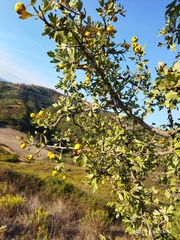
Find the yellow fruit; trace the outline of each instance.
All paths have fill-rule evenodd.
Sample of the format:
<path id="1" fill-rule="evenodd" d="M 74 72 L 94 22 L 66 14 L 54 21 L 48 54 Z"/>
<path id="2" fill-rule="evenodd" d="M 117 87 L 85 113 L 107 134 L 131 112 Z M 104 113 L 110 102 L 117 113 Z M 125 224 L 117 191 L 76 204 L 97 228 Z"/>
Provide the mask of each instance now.
<path id="1" fill-rule="evenodd" d="M 98 28 L 98 32 L 101 34 L 103 34 L 104 30 L 103 28 Z"/>
<path id="2" fill-rule="evenodd" d="M 52 153 L 53 152 L 48 152 L 47 156 L 48 154 L 48 158 Z"/>
<path id="3" fill-rule="evenodd" d="M 26 12 L 26 8 L 24 4 L 20 2 L 19 2 L 17 3 L 16 3 L 15 7 L 15 11 L 19 14 L 21 14 L 25 12 Z"/>
<path id="4" fill-rule="evenodd" d="M 35 113 L 31 113 L 30 116 L 32 118 L 36 117 L 35 116 Z"/>
<path id="5" fill-rule="evenodd" d="M 47 132 L 47 130 L 45 130 L 44 129 L 43 134 L 46 134 Z"/>
<path id="6" fill-rule="evenodd" d="M 77 150 L 81 149 L 81 144 L 77 143 L 76 145 L 75 143 L 74 150 Z"/>
<path id="7" fill-rule="evenodd" d="M 56 170 L 52 171 L 52 176 L 58 176 L 58 172 L 59 171 Z"/>
<path id="8" fill-rule="evenodd" d="M 141 52 L 141 48 L 140 45 L 138 45 L 134 48 L 134 52 L 137 53 Z"/>
<path id="9" fill-rule="evenodd" d="M 86 31 L 84 35 L 86 37 L 90 37 L 91 36 L 91 32 L 87 31 Z"/>
<path id="10" fill-rule="evenodd" d="M 92 157 L 92 153 L 88 153 L 88 157 L 91 158 Z"/>
<path id="11" fill-rule="evenodd" d="M 20 148 L 23 149 L 27 147 L 25 146 L 27 146 L 25 142 L 23 142 L 22 144 L 21 142 Z"/>
<path id="12" fill-rule="evenodd" d="M 91 78 L 90 79 L 90 74 L 88 74 L 86 75 L 85 84 L 89 85 Z"/>
<path id="13" fill-rule="evenodd" d="M 33 155 L 31 154 L 28 155 L 28 160 L 33 160 Z"/>
<path id="14" fill-rule="evenodd" d="M 134 48 L 139 44 L 136 43 L 132 43 L 132 47 Z"/>
<path id="15" fill-rule="evenodd" d="M 65 180 L 67 179 L 67 175 L 63 175 L 62 179 Z"/>
<path id="16" fill-rule="evenodd" d="M 63 69 L 65 66 L 65 64 L 61 63 L 57 66 L 61 69 Z"/>
<path id="17" fill-rule="evenodd" d="M 132 43 L 136 43 L 138 41 L 138 37 L 134 36 L 133 38 L 132 36 Z"/>
<path id="18" fill-rule="evenodd" d="M 49 159 L 54 160 L 55 158 L 55 154 L 51 152 L 49 152 L 48 155 Z"/>
<path id="19" fill-rule="evenodd" d="M 110 34 L 116 33 L 116 29 L 112 26 L 108 26 L 107 29 L 107 33 Z"/>
<path id="20" fill-rule="evenodd" d="M 158 143 L 159 144 L 164 144 L 165 142 L 165 138 L 163 138 L 159 140 Z"/>
<path id="21" fill-rule="evenodd" d="M 38 113 L 38 117 L 43 117 L 44 115 L 44 110 L 42 110 Z"/>

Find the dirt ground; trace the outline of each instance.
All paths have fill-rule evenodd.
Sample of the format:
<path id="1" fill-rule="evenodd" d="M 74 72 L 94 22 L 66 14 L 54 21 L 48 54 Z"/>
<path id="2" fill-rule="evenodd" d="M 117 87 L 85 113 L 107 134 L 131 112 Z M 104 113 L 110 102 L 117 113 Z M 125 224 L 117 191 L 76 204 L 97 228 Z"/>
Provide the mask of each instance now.
<path id="1" fill-rule="evenodd" d="M 23 142 L 15 137 L 19 136 L 19 137 L 23 136 L 25 140 L 26 138 L 26 134 L 19 131 L 11 128 L 7 126 L 0 124 L 0 146 L 11 153 L 16 153 L 19 155 L 19 159 L 22 161 L 27 161 L 27 156 L 32 153 L 34 157 L 34 159 L 38 159 L 38 155 L 37 157 L 35 154 L 36 149 L 34 148 L 29 149 L 29 148 L 22 149 L 20 148 L 20 144 Z M 48 151 L 47 149 L 43 149 L 40 153 L 42 158 L 46 158 L 47 156 Z"/>

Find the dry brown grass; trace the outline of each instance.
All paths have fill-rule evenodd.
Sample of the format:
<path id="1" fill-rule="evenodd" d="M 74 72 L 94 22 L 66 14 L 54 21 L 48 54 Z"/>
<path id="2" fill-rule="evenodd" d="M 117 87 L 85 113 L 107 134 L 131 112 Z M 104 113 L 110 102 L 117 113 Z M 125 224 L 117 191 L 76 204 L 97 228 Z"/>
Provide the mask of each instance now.
<path id="1" fill-rule="evenodd" d="M 7 214 L 7 211 L 1 211 L 0 218 L 0 226 L 5 225 L 7 226 L 5 230 L 2 234 L 2 240 L 47 240 L 51 239 L 56 240 L 99 240 L 99 233 L 107 235 L 110 240 L 119 239 L 123 239 L 125 236 L 121 223 L 109 217 L 108 210 L 103 203 L 101 198 L 96 195 L 88 194 L 89 190 L 86 192 L 76 188 L 67 181 L 63 181 L 52 177 L 47 174 L 46 170 L 50 168 L 47 164 L 46 168 L 42 163 L 42 170 L 40 166 L 38 173 L 32 171 L 29 166 L 21 165 L 23 166 L 7 163 L 0 164 L 0 199 L 8 194 L 12 196 L 17 196 L 17 201 L 11 209 L 11 203 L 8 205 L 13 214 Z M 25 203 L 19 206 L 18 203 L 18 197 L 26 199 Z"/>

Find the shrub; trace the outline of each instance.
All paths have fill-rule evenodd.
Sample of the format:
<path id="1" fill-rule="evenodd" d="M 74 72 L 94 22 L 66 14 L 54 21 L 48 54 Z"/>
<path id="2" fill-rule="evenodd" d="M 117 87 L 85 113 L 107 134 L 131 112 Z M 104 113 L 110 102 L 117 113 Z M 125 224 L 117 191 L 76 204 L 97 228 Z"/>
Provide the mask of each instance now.
<path id="1" fill-rule="evenodd" d="M 2 216 L 3 214 L 9 217 L 12 217 L 18 214 L 22 209 L 25 204 L 26 200 L 26 199 L 18 195 L 12 196 L 14 195 L 9 194 L 5 194 L 7 195 L 1 197 L 0 200 L 0 209 Z"/>
<path id="2" fill-rule="evenodd" d="M 50 220 L 48 211 L 45 210 L 41 207 L 37 207 L 39 208 L 35 209 L 33 213 L 28 215 L 27 214 L 27 219 L 29 222 L 29 227 L 32 234 L 32 237 L 36 239 L 37 240 L 47 240 L 48 238 L 48 230 L 50 226 Z"/>

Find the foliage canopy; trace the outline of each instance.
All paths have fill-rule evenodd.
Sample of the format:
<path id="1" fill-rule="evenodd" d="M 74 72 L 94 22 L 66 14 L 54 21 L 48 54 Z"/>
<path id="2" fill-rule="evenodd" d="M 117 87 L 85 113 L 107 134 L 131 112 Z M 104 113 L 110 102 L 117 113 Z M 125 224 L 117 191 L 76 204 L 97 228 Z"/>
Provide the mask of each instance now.
<path id="1" fill-rule="evenodd" d="M 121 216 L 126 227 L 126 231 L 136 239 L 169 239 L 176 239 L 171 231 L 172 217 L 174 213 L 179 194 L 180 126 L 179 120 L 173 118 L 172 110 L 178 110 L 180 101 L 180 66 L 179 53 L 170 68 L 160 61 L 157 70 L 157 77 L 153 82 L 148 65 L 148 61 L 145 57 L 145 46 L 139 46 L 137 37 L 132 37 L 132 43 L 125 42 L 121 43 L 116 43 L 116 31 L 115 24 L 120 16 L 125 17 L 124 7 L 115 0 L 111 1 L 99 0 L 99 7 L 95 10 L 100 17 L 100 21 L 95 21 L 88 15 L 83 7 L 83 0 L 44 0 L 40 3 L 35 0 L 31 0 L 31 5 L 38 19 L 45 23 L 43 35 L 47 35 L 56 42 L 56 49 L 48 53 L 56 67 L 57 72 L 60 72 L 59 81 L 56 87 L 64 91 L 65 96 L 61 96 L 54 105 L 55 113 L 47 111 L 41 111 L 33 117 L 33 122 L 50 130 L 63 121 L 71 121 L 82 130 L 82 138 L 75 140 L 80 146 L 74 159 L 75 163 L 81 159 L 88 172 L 88 182 L 92 184 L 94 190 L 96 190 L 99 182 L 108 181 L 112 186 L 112 190 L 117 196 L 109 205 L 115 208 L 117 216 Z M 159 43 L 159 47 L 166 44 L 168 49 L 175 49 L 176 44 L 180 44 L 180 35 L 179 12 L 180 6 L 179 1 L 175 0 L 167 6 L 166 17 L 166 26 L 158 33 L 165 38 L 165 43 Z M 55 169 L 63 172 L 63 162 L 62 151 L 66 148 L 73 150 L 71 129 L 56 132 L 53 137 L 57 142 L 52 146 L 60 152 L 54 157 L 58 163 Z M 145 122 L 146 115 L 163 109 L 167 111 L 168 124 L 159 127 L 151 126 Z M 48 145 L 45 134 L 41 134 L 37 145 L 40 149 Z M 153 182 L 146 186 L 145 181 L 151 173 L 160 184 L 158 189 Z M 131 70 L 128 64 L 122 69 L 125 58 L 135 62 L 137 69 Z M 140 95 L 145 97 L 143 104 L 138 101 Z M 84 80 L 78 78 L 78 72 L 84 75 Z M 91 104 L 87 103 L 88 95 L 93 99 Z M 31 136 L 29 136 L 29 144 L 34 144 Z M 25 19 L 28 14 L 23 13 L 20 17 Z M 110 110 L 109 116 L 103 113 Z"/>

